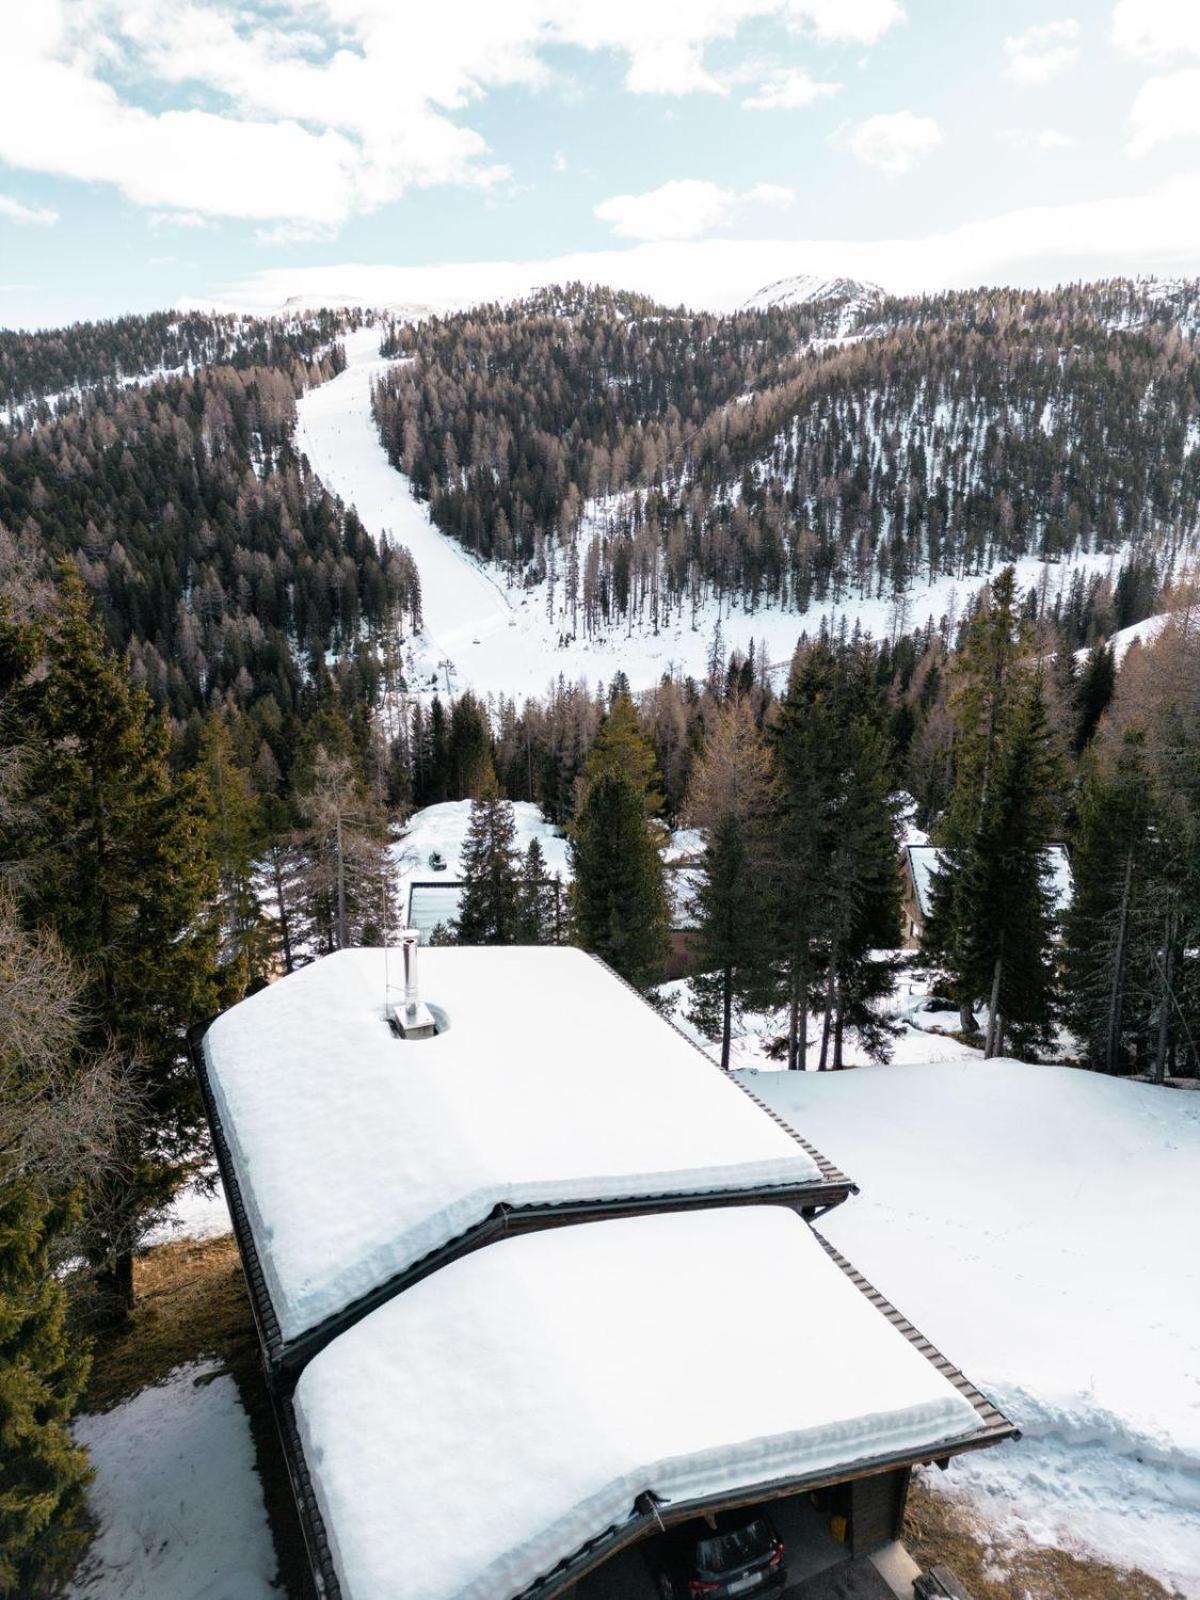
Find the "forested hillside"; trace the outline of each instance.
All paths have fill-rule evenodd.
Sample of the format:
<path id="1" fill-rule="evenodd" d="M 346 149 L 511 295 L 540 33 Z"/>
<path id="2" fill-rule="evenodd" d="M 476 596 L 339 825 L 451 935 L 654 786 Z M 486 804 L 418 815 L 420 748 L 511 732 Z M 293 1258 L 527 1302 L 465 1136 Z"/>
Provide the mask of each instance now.
<path id="1" fill-rule="evenodd" d="M 291 447 L 296 395 L 337 370 L 336 350 L 308 364 L 284 341 L 278 365 L 220 365 L 132 390 L 101 388 L 71 402 L 61 415 L 34 426 L 0 429 L 0 525 L 40 553 L 73 561 L 115 646 L 127 656 L 132 673 L 177 720 L 226 704 L 251 714 L 287 771 L 286 721 L 310 714 L 322 697 L 321 681 L 332 671 L 348 703 L 368 705 L 377 691 L 385 643 L 415 628 L 420 608 L 418 575 L 403 549 L 377 546 L 352 513 L 332 501 Z M 268 336 L 256 333 L 250 348 L 258 349 Z"/>
<path id="2" fill-rule="evenodd" d="M 602 291 L 562 290 L 520 306 L 490 307 L 393 331 L 388 349 L 411 358 L 388 373 L 375 398 L 383 441 L 443 529 L 526 583 L 556 576 L 553 604 L 569 635 L 631 618 L 654 624 L 716 596 L 797 610 L 834 596 L 898 593 L 939 575 L 972 576 L 1030 552 L 1054 560 L 1081 551 L 1148 545 L 1167 564 L 1195 542 L 1200 508 L 1200 355 L 1177 323 L 1194 321 L 1195 284 L 1155 300 L 1135 285 L 1117 283 L 1038 294 L 987 293 L 885 303 L 851 339 L 823 339 L 820 304 L 703 318 Z"/>
<path id="3" fill-rule="evenodd" d="M 62 329 L 34 331 L 0 330 L 0 410 L 11 410 L 73 389 L 145 375 L 193 369 L 206 364 L 285 366 L 295 361 L 310 363 L 331 347 L 338 334 L 357 314 L 325 310 L 299 318 L 262 320 L 228 315 L 161 312 L 103 322 L 78 323 Z"/>

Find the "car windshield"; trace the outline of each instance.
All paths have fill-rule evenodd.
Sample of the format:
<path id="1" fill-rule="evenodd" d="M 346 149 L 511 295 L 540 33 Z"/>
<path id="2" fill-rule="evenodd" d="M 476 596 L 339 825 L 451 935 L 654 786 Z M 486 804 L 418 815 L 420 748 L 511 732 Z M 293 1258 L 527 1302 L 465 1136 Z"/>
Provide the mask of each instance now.
<path id="1" fill-rule="evenodd" d="M 769 1553 L 773 1542 L 769 1527 L 761 1517 L 742 1527 L 699 1539 L 694 1552 L 697 1568 L 709 1573 L 719 1574 L 735 1570 L 762 1558 Z"/>

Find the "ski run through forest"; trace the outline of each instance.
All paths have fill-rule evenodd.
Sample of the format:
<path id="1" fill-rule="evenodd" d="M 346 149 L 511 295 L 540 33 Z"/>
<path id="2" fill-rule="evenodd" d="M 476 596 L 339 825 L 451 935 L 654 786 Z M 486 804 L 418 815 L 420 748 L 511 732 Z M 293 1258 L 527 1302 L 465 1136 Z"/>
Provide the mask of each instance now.
<path id="1" fill-rule="evenodd" d="M 0 338 L 0 1320 L 0 1419 L 23 1495 L 0 1502 L 0 1596 L 67 1582 L 77 1596 L 265 1597 L 277 1575 L 250 1425 L 233 1378 L 204 1356 L 103 1409 L 89 1397 L 89 1362 L 138 1319 L 135 1262 L 166 1239 L 211 1238 L 228 1227 L 184 1043 L 186 1029 L 319 956 L 391 940 L 424 889 L 434 943 L 575 943 L 601 957 L 862 1186 L 826 1223 L 830 1239 L 1014 1418 L 1025 1438 L 957 1464 L 937 1490 L 962 1499 L 983 1528 L 1139 1569 L 1171 1594 L 1200 1598 L 1200 1287 L 1192 1238 L 1200 1152 L 1200 285 L 1116 280 L 1047 292 L 989 291 L 900 299 L 849 281 L 790 302 L 783 289 L 722 318 L 576 284 L 437 317 L 301 310 L 275 318 L 167 314 Z M 918 886 L 907 849 L 933 847 L 937 864 Z"/>

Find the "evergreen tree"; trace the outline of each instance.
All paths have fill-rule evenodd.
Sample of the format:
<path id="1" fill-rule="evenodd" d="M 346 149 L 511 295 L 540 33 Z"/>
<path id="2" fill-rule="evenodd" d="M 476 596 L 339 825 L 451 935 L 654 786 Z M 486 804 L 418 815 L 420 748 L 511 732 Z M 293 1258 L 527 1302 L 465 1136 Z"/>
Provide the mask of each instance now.
<path id="1" fill-rule="evenodd" d="M 14 841 L 0 838 L 1 853 L 37 861 L 21 888 L 22 912 L 29 921 L 53 928 L 84 974 L 82 1042 L 99 1050 L 112 1045 L 128 1065 L 139 1113 L 122 1128 L 103 1183 L 88 1190 L 86 1250 L 112 1295 L 112 1310 L 121 1315 L 132 1303 L 132 1254 L 147 1220 L 168 1201 L 199 1138 L 199 1106 L 186 1055 L 186 1028 L 215 1010 L 216 932 L 209 914 L 217 879 L 205 849 L 205 824 L 198 785 L 188 776 L 170 774 L 169 731 L 144 692 L 131 686 L 122 663 L 109 652 L 76 577 L 67 573 L 54 610 L 36 637 L 40 666 L 15 687 L 16 714 L 37 748 L 28 785 L 38 800 L 34 822 Z"/>
<path id="2" fill-rule="evenodd" d="M 1079 804 L 1078 824 L 1072 862 L 1075 892 L 1065 920 L 1063 953 L 1067 1020 L 1084 1044 L 1089 1066 L 1113 1074 L 1127 1070 L 1134 1039 L 1145 1030 L 1147 1019 L 1137 986 L 1138 936 L 1146 859 L 1149 852 L 1153 805 L 1151 781 L 1145 767 L 1143 733 L 1129 728 L 1111 765 L 1096 753 L 1086 766 Z"/>
<path id="3" fill-rule="evenodd" d="M 480 777 L 478 794 L 472 805 L 462 853 L 463 890 L 454 931 L 456 943 L 471 945 L 505 945 L 517 942 L 520 935 L 520 903 L 519 856 L 515 845 L 516 831 L 512 804 L 502 794 L 489 758 Z"/>
<path id="4" fill-rule="evenodd" d="M 1055 1002 L 1055 970 L 1051 944 L 1053 922 L 1046 848 L 1054 837 L 1060 776 L 1047 722 L 1040 677 L 1034 676 L 996 729 L 987 794 L 979 824 L 965 846 L 946 848 L 934 879 L 935 907 L 948 901 L 955 907 L 954 943 L 948 948 L 936 945 L 937 931 L 926 941 L 946 962 L 958 993 L 987 997 L 989 1015 L 984 1054 L 1001 1055 L 1006 1036 L 1014 1054 L 1024 1057 L 1049 1042 Z"/>
<path id="5" fill-rule="evenodd" d="M 646 792 L 633 775 L 614 764 L 606 764 L 591 781 L 576 817 L 570 843 L 574 877 L 571 894 L 574 937 L 586 949 L 597 954 L 637 988 L 645 990 L 660 980 L 669 947 L 669 913 L 662 860 L 655 833 L 646 816 Z"/>
<path id="6" fill-rule="evenodd" d="M 721 1039 L 721 1068 L 729 1071 L 733 1017 L 736 1009 L 762 991 L 772 947 L 766 911 L 761 861 L 754 858 L 746 823 L 730 812 L 721 817 L 705 845 L 700 883 L 694 898 L 698 922 L 691 949 L 696 975 L 691 979 L 692 1001 L 690 1019 L 710 1037 Z"/>
<path id="7" fill-rule="evenodd" d="M 37 1184 L 29 1181 L 0 1181 L 0 1595 L 14 1599 L 57 1591 L 86 1549 L 90 1539 L 84 1496 L 91 1475 L 85 1451 L 73 1442 L 68 1425 L 84 1387 L 90 1362 L 67 1334 L 65 1286 L 53 1269 L 50 1244 L 70 1221 L 65 1202 L 49 1203 Z"/>
<path id="8" fill-rule="evenodd" d="M 521 866 L 518 894 L 517 942 L 532 945 L 555 944 L 559 942 L 559 884 L 548 877 L 545 859 L 539 840 L 531 839 Z"/>
<path id="9" fill-rule="evenodd" d="M 1081 754 L 1093 737 L 1103 714 L 1112 700 L 1116 679 L 1116 667 L 1112 645 L 1099 645 L 1090 652 L 1075 686 L 1075 711 L 1076 719 L 1070 746 L 1076 755 Z"/>
<path id="10" fill-rule="evenodd" d="M 616 770 L 627 776 L 639 794 L 644 816 L 658 816 L 663 804 L 660 773 L 652 744 L 641 731 L 636 709 L 628 693 L 618 689 L 608 713 L 601 723 L 584 765 L 583 782 L 585 789 L 595 783 L 600 776 Z"/>

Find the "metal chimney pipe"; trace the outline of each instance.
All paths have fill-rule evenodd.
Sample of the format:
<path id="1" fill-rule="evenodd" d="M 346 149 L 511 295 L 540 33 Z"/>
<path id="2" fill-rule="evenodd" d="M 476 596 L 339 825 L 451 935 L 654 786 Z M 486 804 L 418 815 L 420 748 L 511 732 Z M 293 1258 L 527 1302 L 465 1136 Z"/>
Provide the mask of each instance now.
<path id="1" fill-rule="evenodd" d="M 416 1013 L 419 1003 L 418 962 L 418 932 L 414 929 L 405 928 L 400 934 L 404 979 L 404 1005 L 406 1014 L 411 1017 Z"/>

